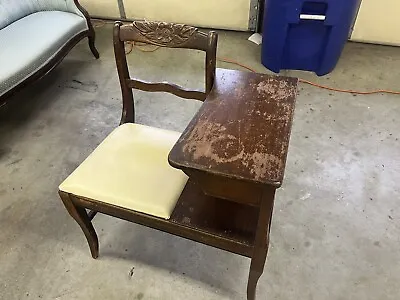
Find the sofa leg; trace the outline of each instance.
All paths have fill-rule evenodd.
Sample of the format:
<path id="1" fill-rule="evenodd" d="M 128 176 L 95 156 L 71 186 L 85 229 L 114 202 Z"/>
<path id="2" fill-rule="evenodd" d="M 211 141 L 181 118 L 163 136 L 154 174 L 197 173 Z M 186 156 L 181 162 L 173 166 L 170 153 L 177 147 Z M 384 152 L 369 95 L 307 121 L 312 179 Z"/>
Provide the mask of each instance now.
<path id="1" fill-rule="evenodd" d="M 91 51 L 95 58 L 98 59 L 100 56 L 98 51 L 95 46 L 95 36 L 94 32 L 91 34 L 89 34 L 88 39 L 88 43 Z"/>

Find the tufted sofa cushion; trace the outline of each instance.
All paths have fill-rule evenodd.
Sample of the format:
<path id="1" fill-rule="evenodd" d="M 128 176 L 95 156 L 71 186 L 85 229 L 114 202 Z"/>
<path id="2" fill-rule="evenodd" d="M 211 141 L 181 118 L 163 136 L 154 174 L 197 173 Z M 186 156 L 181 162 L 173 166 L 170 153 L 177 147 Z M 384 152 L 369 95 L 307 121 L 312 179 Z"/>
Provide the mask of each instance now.
<path id="1" fill-rule="evenodd" d="M 51 58 L 55 56 L 62 47 L 74 36 L 88 29 L 85 18 L 76 14 L 60 11 L 45 11 L 30 14 L 0 30 L 0 96 L 24 80 L 48 62 Z"/>
<path id="2" fill-rule="evenodd" d="M 0 29 L 1 29 L 22 18 L 36 12 L 45 11 L 60 11 L 73 13 L 82 17 L 84 17 L 76 6 L 73 0 L 0 0 Z"/>

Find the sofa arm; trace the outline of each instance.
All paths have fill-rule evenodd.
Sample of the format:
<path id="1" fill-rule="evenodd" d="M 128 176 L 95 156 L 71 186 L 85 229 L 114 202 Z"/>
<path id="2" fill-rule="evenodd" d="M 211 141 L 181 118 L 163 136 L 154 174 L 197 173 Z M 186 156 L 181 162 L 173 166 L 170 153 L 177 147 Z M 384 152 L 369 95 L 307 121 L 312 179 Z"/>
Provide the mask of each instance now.
<path id="1" fill-rule="evenodd" d="M 0 0 L 0 29 L 26 16 L 36 12 L 45 11 L 60 11 L 73 13 L 82 17 L 90 18 L 89 16 L 84 8 L 79 4 L 78 0 Z"/>

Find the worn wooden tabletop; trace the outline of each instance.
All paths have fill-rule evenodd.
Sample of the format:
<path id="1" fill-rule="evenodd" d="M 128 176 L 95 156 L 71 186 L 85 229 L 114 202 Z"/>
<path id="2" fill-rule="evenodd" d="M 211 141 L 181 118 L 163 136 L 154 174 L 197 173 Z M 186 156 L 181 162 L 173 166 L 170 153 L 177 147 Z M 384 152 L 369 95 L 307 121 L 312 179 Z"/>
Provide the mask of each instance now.
<path id="1" fill-rule="evenodd" d="M 297 91 L 297 79 L 293 78 L 223 69 L 217 69 L 217 75 L 213 89 L 200 109 L 183 133 L 169 154 L 169 162 L 174 167 L 182 169 L 194 169 L 216 175 L 277 186 L 281 185 L 283 179 Z"/>

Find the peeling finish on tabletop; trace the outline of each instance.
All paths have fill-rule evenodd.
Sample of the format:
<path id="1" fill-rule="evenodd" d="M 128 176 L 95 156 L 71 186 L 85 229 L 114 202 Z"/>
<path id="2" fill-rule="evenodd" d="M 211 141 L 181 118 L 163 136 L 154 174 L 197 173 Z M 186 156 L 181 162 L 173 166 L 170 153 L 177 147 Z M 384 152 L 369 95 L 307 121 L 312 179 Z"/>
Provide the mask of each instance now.
<path id="1" fill-rule="evenodd" d="M 214 88 L 199 111 L 180 138 L 168 157 L 172 166 L 180 168 L 191 168 L 242 179 L 277 185 L 282 183 L 297 90 L 297 79 L 293 78 L 252 73 L 230 70 L 217 69 L 217 75 Z"/>

